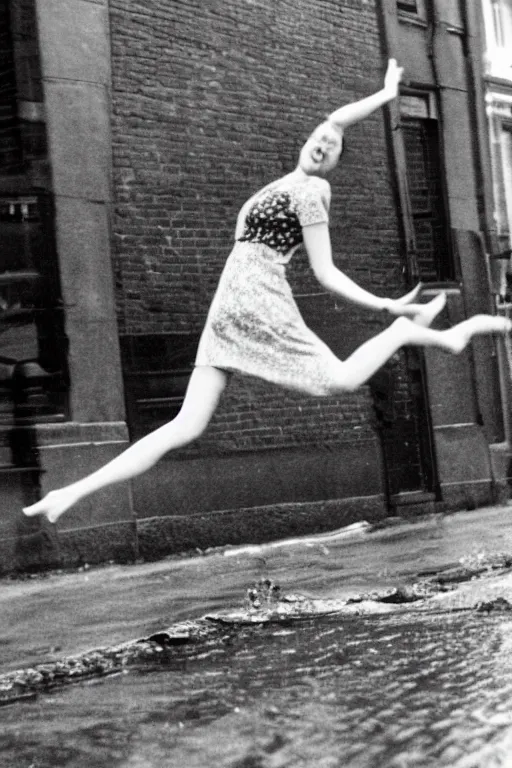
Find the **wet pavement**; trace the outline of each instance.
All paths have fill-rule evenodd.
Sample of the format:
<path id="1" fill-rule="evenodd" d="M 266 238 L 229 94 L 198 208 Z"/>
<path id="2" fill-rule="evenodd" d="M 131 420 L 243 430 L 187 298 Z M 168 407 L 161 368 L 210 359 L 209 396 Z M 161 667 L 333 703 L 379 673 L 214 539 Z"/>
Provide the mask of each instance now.
<path id="1" fill-rule="evenodd" d="M 405 605 L 381 605 L 378 612 L 353 603 L 353 612 L 249 625 L 226 623 L 202 642 L 165 647 L 114 676 L 57 688 L 1 709 L 0 765 L 26 768 L 105 766 L 132 768 L 200 767 L 243 768 L 280 768 L 286 766 L 379 766 L 452 766 L 459 768 L 512 765 L 512 614 L 504 601 L 501 610 L 477 611 L 474 606 L 501 598 L 512 601 L 512 572 L 508 567 L 456 585 L 425 600 Z M 347 536 L 295 542 L 292 546 L 227 549 L 197 557 L 175 558 L 157 563 L 98 568 L 19 581 L 1 581 L 0 674 L 149 636 L 167 627 L 210 614 L 230 614 L 247 605 L 247 590 L 259 579 L 270 579 L 285 592 L 309 597 L 314 605 L 398 587 L 408 589 L 415 582 L 464 563 L 484 563 L 498 552 L 512 553 L 512 506 L 437 517 L 369 532 L 362 529 Z"/>

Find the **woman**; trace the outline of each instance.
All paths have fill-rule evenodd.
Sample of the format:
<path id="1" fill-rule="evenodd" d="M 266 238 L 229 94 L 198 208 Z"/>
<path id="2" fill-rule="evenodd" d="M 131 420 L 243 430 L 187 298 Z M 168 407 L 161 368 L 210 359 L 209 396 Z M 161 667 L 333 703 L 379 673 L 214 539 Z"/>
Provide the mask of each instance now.
<path id="1" fill-rule="evenodd" d="M 458 354 L 476 334 L 505 333 L 511 329 L 511 323 L 503 317 L 477 315 L 443 332 L 428 328 L 446 302 L 443 293 L 427 304 L 414 303 L 420 287 L 398 300 L 379 298 L 358 286 L 333 265 L 328 225 L 330 186 L 324 177 L 336 167 L 342 151 L 344 130 L 396 97 L 402 73 L 395 60 L 390 60 L 382 89 L 371 96 L 336 110 L 313 133 L 302 148 L 297 167 L 294 171 L 263 188 L 244 205 L 237 220 L 234 247 L 227 261 L 201 337 L 195 365 L 181 410 L 176 418 L 143 438 L 96 472 L 66 487 L 50 492 L 40 501 L 24 509 L 25 515 L 45 514 L 52 523 L 77 501 L 107 485 L 131 478 L 149 469 L 168 451 L 182 447 L 200 436 L 210 421 L 231 372 L 237 371 L 318 396 L 351 391 L 363 384 L 403 345 L 433 346 Z M 361 306 L 399 316 L 388 328 L 365 343 L 343 362 L 305 325 L 298 311 L 285 276 L 285 266 L 301 243 L 305 246 L 314 274 L 324 288 Z"/>

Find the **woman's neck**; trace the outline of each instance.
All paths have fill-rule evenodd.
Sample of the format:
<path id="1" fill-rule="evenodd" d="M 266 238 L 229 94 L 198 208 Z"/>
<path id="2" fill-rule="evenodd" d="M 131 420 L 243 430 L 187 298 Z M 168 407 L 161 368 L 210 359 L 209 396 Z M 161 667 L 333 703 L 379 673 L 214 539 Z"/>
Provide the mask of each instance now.
<path id="1" fill-rule="evenodd" d="M 279 182 L 287 181 L 305 181 L 312 177 L 306 173 L 298 165 L 294 171 L 287 174 L 279 179 Z"/>
<path id="2" fill-rule="evenodd" d="M 298 165 L 295 169 L 294 171 L 289 174 L 289 178 L 292 178 L 300 181 L 305 180 L 309 178 L 309 175 Z"/>

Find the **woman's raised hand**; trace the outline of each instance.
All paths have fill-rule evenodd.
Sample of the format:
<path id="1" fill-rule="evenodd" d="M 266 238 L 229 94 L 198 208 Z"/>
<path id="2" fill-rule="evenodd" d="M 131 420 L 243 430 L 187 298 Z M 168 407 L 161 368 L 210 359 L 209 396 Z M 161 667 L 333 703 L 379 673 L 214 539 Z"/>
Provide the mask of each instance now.
<path id="1" fill-rule="evenodd" d="M 404 69 L 398 66 L 396 59 L 389 59 L 386 74 L 384 80 L 384 89 L 389 95 L 390 99 L 395 98 L 398 94 L 398 90 L 399 84 L 402 78 Z"/>
<path id="2" fill-rule="evenodd" d="M 423 287 L 423 285 L 420 281 L 411 291 L 399 298 L 395 299 L 384 299 L 383 301 L 382 308 L 394 315 L 399 315 L 404 314 L 402 308 L 413 303 L 415 303 Z"/>
<path id="3" fill-rule="evenodd" d="M 394 299 L 394 303 L 402 306 L 408 304 L 412 303 L 416 301 L 423 287 L 423 285 L 420 281 L 412 290 L 403 296 L 395 300 Z"/>
<path id="4" fill-rule="evenodd" d="M 396 300 L 388 299 L 384 300 L 384 307 L 391 315 L 400 317 L 401 316 L 407 317 L 415 323 L 424 327 L 429 327 L 434 320 L 445 307 L 447 298 L 445 292 L 438 293 L 430 302 L 420 304 L 413 302 L 410 297 L 417 293 L 421 287 L 421 283 L 416 289 L 400 299 Z"/>

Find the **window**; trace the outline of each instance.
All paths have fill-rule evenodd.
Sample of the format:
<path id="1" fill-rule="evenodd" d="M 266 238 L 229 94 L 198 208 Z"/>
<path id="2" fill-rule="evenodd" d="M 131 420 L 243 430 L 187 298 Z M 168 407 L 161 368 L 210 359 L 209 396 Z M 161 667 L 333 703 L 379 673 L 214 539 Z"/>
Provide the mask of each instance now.
<path id="1" fill-rule="evenodd" d="M 56 259 L 53 241 L 53 210 L 50 196 L 42 194 L 36 196 L 14 195 L 0 197 L 0 425 L 24 424 L 65 419 L 67 410 L 66 342 L 56 269 Z M 20 455 L 14 458 L 22 462 Z"/>
<path id="2" fill-rule="evenodd" d="M 501 48 L 505 48 L 512 43 L 512 4 L 511 0 L 493 0 L 492 4 L 493 8 L 494 32 L 497 45 Z"/>
<path id="3" fill-rule="evenodd" d="M 512 122 L 503 126 L 501 139 L 502 149 L 502 160 L 503 178 L 505 202 L 506 214 L 506 227 L 510 238 L 512 231 Z"/>
<path id="4" fill-rule="evenodd" d="M 495 211 L 494 215 L 498 237 L 503 240 L 502 244 L 505 248 L 505 242 L 512 232 L 512 95 L 497 93 L 487 93 L 487 113 L 489 121 L 489 128 Z"/>
<path id="5" fill-rule="evenodd" d="M 486 67 L 488 75 L 504 79 L 512 79 L 512 0 L 484 0 L 483 7 L 486 42 Z"/>
<path id="6" fill-rule="evenodd" d="M 501 161 L 502 165 L 501 169 L 503 184 L 503 199 L 500 204 L 501 212 L 497 215 L 498 233 L 499 235 L 498 240 L 500 248 L 506 251 L 512 246 L 512 123 L 502 125 L 501 138 Z M 510 301 L 512 290 L 512 266 L 510 258 L 508 261 L 501 262 L 505 271 L 504 284 L 502 274 L 502 284 L 500 287 L 500 294 Z"/>
<path id="7" fill-rule="evenodd" d="M 397 11 L 399 16 L 405 19 L 418 19 L 422 21 L 426 20 L 426 0 L 397 0 Z"/>
<path id="8" fill-rule="evenodd" d="M 0 6 L 0 173 L 19 173 L 22 168 L 22 154 L 19 122 L 17 118 L 16 89 L 16 82 L 14 64 L 14 50 L 10 24 L 9 5 L 3 2 Z"/>
<path id="9" fill-rule="evenodd" d="M 416 14 L 418 11 L 417 4 L 416 0 L 397 0 L 397 7 L 398 11 L 402 11 L 404 12 Z"/>
<path id="10" fill-rule="evenodd" d="M 489 128 L 490 147 L 493 187 L 494 219 L 494 229 L 497 239 L 494 247 L 497 253 L 507 251 L 512 246 L 512 96 L 504 91 L 488 91 L 486 97 Z M 501 297 L 510 300 L 512 289 L 512 262 L 503 260 L 500 263 L 500 283 L 499 292 Z"/>
<path id="11" fill-rule="evenodd" d="M 445 212 L 440 140 L 434 101 L 429 95 L 419 96 L 404 96 L 401 100 L 401 124 L 404 147 L 410 223 L 414 237 L 413 272 L 424 282 L 446 282 L 454 279 L 454 272 L 448 224 Z"/>

